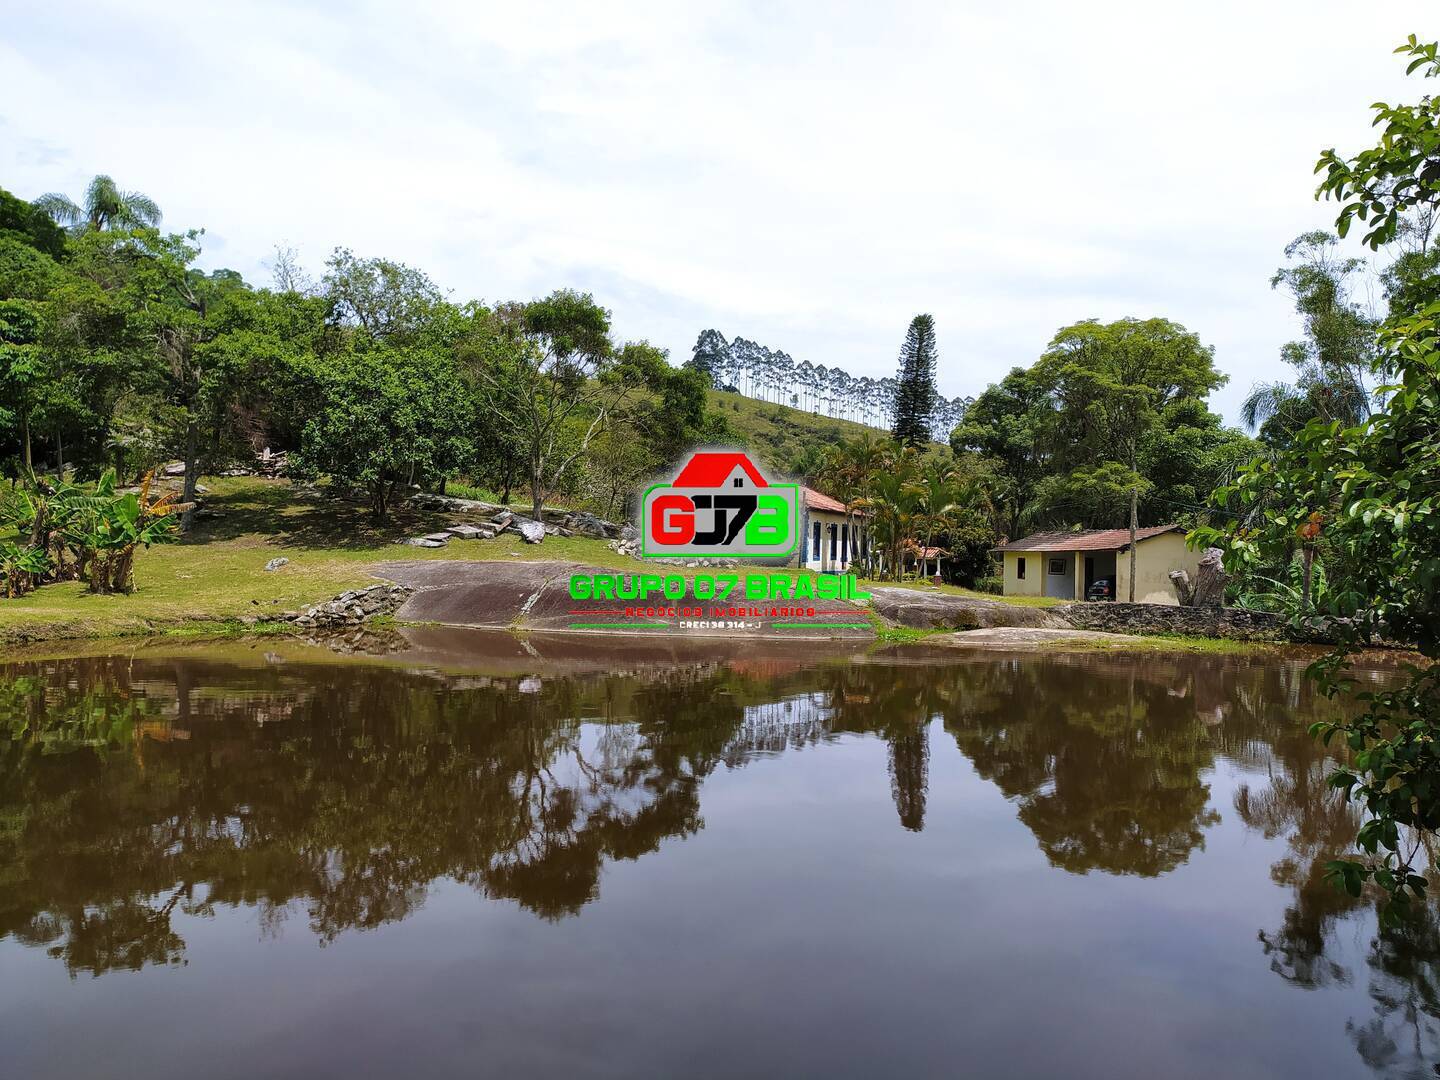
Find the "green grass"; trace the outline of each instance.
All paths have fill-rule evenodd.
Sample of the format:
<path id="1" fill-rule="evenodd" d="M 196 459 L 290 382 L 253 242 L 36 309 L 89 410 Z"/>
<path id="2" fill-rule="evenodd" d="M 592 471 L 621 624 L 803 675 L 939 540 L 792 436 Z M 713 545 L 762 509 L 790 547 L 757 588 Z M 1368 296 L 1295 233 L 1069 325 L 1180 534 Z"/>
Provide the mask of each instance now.
<path id="1" fill-rule="evenodd" d="M 852 440 L 863 434 L 882 435 L 887 433 L 860 423 L 819 415 L 771 402 L 764 402 L 732 392 L 712 390 L 708 392 L 709 408 L 723 416 L 742 444 L 769 469 L 782 472 L 787 471 L 795 459 L 808 447 L 823 449 L 843 440 Z"/>
<path id="2" fill-rule="evenodd" d="M 637 563 L 610 550 L 604 541 L 578 538 L 548 537 L 540 549 L 507 532 L 493 541 L 455 541 L 440 550 L 398 546 L 394 540 L 440 529 L 466 516 L 399 509 L 388 523 L 378 524 L 358 505 L 322 495 L 305 496 L 286 481 L 249 478 L 205 478 L 206 505 L 224 516 L 200 521 L 181 542 L 140 552 L 135 563 L 136 591 L 131 595 L 92 596 L 78 581 L 47 585 L 23 598 L 0 601 L 0 644 L 56 638 L 140 634 L 189 628 L 209 633 L 238 627 L 240 618 L 268 619 L 374 582 L 373 565 L 386 560 L 443 559 L 507 560 L 519 557 L 577 561 L 606 568 L 633 570 Z M 291 562 L 276 572 L 264 572 L 265 562 L 282 555 Z"/>

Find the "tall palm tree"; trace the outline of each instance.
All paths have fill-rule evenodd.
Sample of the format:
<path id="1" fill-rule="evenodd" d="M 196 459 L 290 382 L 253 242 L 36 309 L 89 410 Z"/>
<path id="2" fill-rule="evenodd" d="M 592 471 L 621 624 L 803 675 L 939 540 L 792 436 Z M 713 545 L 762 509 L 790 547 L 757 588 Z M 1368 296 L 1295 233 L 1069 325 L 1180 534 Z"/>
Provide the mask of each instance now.
<path id="1" fill-rule="evenodd" d="M 953 469 L 943 463 L 935 462 L 926 467 L 918 482 L 921 493 L 919 497 L 920 519 L 925 531 L 925 541 L 919 553 L 920 575 L 926 577 L 928 552 L 934 546 L 936 531 L 945 532 L 953 515 L 960 509 L 956 483 L 957 477 Z M 936 572 L 939 573 L 940 561 L 936 555 Z"/>
<path id="2" fill-rule="evenodd" d="M 140 192 L 121 190 L 110 176 L 101 174 L 94 177 L 85 191 L 83 205 L 79 205 L 62 193 L 46 193 L 35 200 L 34 204 L 59 224 L 68 228 L 73 232 L 100 231 L 110 228 L 126 229 L 158 225 L 162 217 L 161 209 L 150 197 Z"/>
<path id="3" fill-rule="evenodd" d="M 1241 406 L 1242 421 L 1265 438 L 1287 438 L 1313 418 L 1356 425 L 1371 415 L 1374 393 L 1366 378 L 1374 371 L 1376 358 L 1376 320 L 1351 299 L 1349 279 L 1364 272 L 1363 260 L 1339 256 L 1337 237 L 1321 231 L 1301 235 L 1284 250 L 1292 264 L 1275 272 L 1271 287 L 1286 289 L 1294 298 L 1296 311 L 1304 317 L 1305 338 L 1282 346 L 1282 359 L 1296 370 L 1295 381 L 1256 384 Z"/>

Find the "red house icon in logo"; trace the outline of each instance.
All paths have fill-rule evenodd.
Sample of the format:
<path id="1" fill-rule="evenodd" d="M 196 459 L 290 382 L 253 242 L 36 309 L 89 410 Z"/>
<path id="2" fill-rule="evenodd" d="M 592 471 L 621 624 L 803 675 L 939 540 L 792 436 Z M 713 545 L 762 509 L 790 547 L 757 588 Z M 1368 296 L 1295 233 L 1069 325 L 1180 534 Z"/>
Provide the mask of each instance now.
<path id="1" fill-rule="evenodd" d="M 768 482 L 746 455 L 739 452 L 717 451 L 702 451 L 694 454 L 673 480 L 673 487 L 713 488 L 730 487 L 764 488 L 769 486 Z"/>

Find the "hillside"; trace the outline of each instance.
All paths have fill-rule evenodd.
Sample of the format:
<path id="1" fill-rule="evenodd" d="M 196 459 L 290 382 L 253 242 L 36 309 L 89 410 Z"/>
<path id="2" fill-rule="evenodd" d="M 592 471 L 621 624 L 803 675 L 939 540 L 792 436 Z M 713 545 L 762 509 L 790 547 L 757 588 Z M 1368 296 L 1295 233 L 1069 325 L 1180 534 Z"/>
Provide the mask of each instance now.
<path id="1" fill-rule="evenodd" d="M 832 418 L 774 403 L 761 401 L 732 392 L 712 390 L 708 392 L 710 408 L 723 416 L 740 441 L 764 464 L 780 471 L 788 471 L 799 456 L 811 448 L 818 452 L 840 441 L 853 439 L 867 433 L 873 436 L 886 436 L 888 432 L 853 421 Z"/>

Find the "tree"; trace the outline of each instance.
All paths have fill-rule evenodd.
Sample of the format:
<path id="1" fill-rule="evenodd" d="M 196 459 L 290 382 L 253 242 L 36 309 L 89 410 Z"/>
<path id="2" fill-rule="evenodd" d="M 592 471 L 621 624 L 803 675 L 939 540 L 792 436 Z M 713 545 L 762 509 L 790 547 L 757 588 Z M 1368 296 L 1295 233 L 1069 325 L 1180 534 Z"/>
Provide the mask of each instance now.
<path id="1" fill-rule="evenodd" d="M 350 350 L 315 361 L 312 376 L 311 411 L 293 467 L 299 474 L 327 474 L 337 481 L 363 489 L 376 520 L 385 520 L 394 501 L 411 485 L 435 482 L 466 459 L 468 449 L 464 435 L 469 419 L 468 397 L 451 358 L 437 350 L 379 346 Z"/>
<path id="2" fill-rule="evenodd" d="M 1054 411 L 1049 389 L 1036 372 L 1016 367 L 998 383 L 990 386 L 974 401 L 961 424 L 951 433 L 950 442 L 956 455 L 971 450 L 994 462 L 1004 482 L 1004 500 L 1007 508 L 1005 534 L 1012 538 L 1021 534 L 1022 522 L 1027 518 L 1038 482 L 1051 470 L 1053 457 L 1052 438 Z"/>
<path id="3" fill-rule="evenodd" d="M 1294 617 L 1303 628 L 1340 641 L 1335 651 L 1312 671 L 1331 694 L 1353 689 L 1343 674 L 1350 650 L 1382 638 L 1414 643 L 1428 658 L 1440 658 L 1440 393 L 1440 305 L 1433 305 L 1410 318 L 1393 322 L 1382 334 L 1382 352 L 1399 379 L 1385 410 L 1354 427 L 1314 420 L 1300 432 L 1295 445 L 1248 465 L 1234 485 L 1217 492 L 1217 501 L 1268 507 L 1248 529 L 1199 529 L 1192 542 L 1225 546 L 1228 569 L 1241 576 L 1262 565 L 1288 562 L 1294 543 L 1321 535 L 1346 556 L 1347 578 Z M 1402 688 L 1362 695 L 1366 707 L 1351 719 L 1314 724 L 1312 731 L 1327 741 L 1337 737 L 1353 752 L 1349 762 L 1335 771 L 1331 780 L 1370 815 L 1357 837 L 1364 858 L 1331 862 L 1330 874 L 1356 896 L 1367 880 L 1391 894 L 1393 917 L 1422 895 L 1427 883 L 1415 861 L 1423 837 L 1440 829 L 1440 754 L 1435 737 L 1440 726 L 1440 666 L 1417 669 Z"/>
<path id="4" fill-rule="evenodd" d="M 362 259 L 346 248 L 337 248 L 330 257 L 322 283 L 323 294 L 328 303 L 330 319 L 337 325 L 360 329 L 372 339 L 394 345 L 417 344 L 435 323 L 445 303 L 444 295 L 428 276 L 418 269 L 383 258 Z M 302 282 L 288 271 L 291 286 Z"/>
<path id="5" fill-rule="evenodd" d="M 609 339 L 609 314 L 587 294 L 560 289 L 544 299 L 505 307 L 497 314 L 504 346 L 493 349 L 474 369 L 475 376 L 490 397 L 493 421 L 510 429 L 525 448 L 534 518 L 541 521 L 546 484 L 559 482 L 642 385 L 642 366 L 634 362 L 636 355 L 617 354 Z"/>
<path id="6" fill-rule="evenodd" d="M 130 337 L 147 350 L 152 360 L 141 374 L 173 410 L 174 441 L 185 464 L 182 502 L 193 507 L 182 516 L 182 530 L 191 524 L 205 438 L 222 420 L 240 377 L 236 354 L 217 342 L 225 326 L 219 314 L 231 296 L 247 289 L 237 273 L 222 270 L 206 275 L 192 267 L 200 252 L 198 231 L 164 236 L 153 229 L 137 229 L 127 233 L 91 232 L 79 242 L 95 257 L 91 263 L 97 272 L 119 271 L 116 301 L 126 320 Z"/>
<path id="7" fill-rule="evenodd" d="M 34 306 L 18 300 L 0 300 L 0 427 L 17 431 L 21 444 L 24 469 L 28 472 L 33 466 L 31 425 L 42 404 L 49 383 L 39 342 L 42 317 Z"/>
<path id="8" fill-rule="evenodd" d="M 707 329 L 700 333 L 693 351 L 693 357 L 683 366 L 700 371 L 707 376 L 716 388 L 727 389 L 724 372 L 727 354 L 730 347 L 723 334 L 713 329 Z"/>
<path id="9" fill-rule="evenodd" d="M 1297 371 L 1296 383 L 1258 383 L 1243 402 L 1241 419 L 1253 430 L 1259 429 L 1268 442 L 1287 441 L 1312 418 L 1357 424 L 1371 413 L 1371 391 L 1367 381 L 1374 362 L 1375 322 L 1350 299 L 1348 280 L 1364 270 L 1363 260 L 1336 255 L 1337 240 L 1331 233 L 1316 231 L 1301 235 L 1284 249 L 1292 265 L 1276 270 L 1271 287 L 1284 287 L 1294 298 L 1297 312 L 1304 318 L 1305 340 L 1287 343 L 1282 349 L 1282 358 Z"/>
<path id="10" fill-rule="evenodd" d="M 1380 638 L 1410 642 L 1431 660 L 1440 659 L 1440 303 L 1392 313 L 1378 337 L 1375 367 L 1390 379 L 1382 409 L 1356 424 L 1311 419 L 1292 444 L 1250 464 L 1233 484 L 1216 492 L 1216 504 L 1258 508 L 1240 525 L 1195 530 L 1192 543 L 1225 546 L 1227 567 L 1242 575 L 1257 566 L 1288 564 L 1295 545 L 1323 541 L 1346 557 L 1344 581 L 1331 575 L 1327 597 L 1293 616 L 1298 627 L 1333 638 L 1338 646 L 1310 671 L 1327 693 L 1356 695 L 1362 706 L 1353 716 L 1310 726 L 1327 745 L 1338 739 L 1349 753 L 1329 782 L 1364 809 L 1367 819 L 1356 836 L 1360 857 L 1331 860 L 1326 875 L 1355 897 L 1371 882 L 1388 895 L 1383 922 L 1397 924 L 1425 894 L 1431 869 L 1417 858 L 1440 827 L 1440 665 L 1411 668 L 1410 678 L 1396 688 L 1360 693 L 1345 671 L 1351 651 Z M 1326 150 L 1316 169 L 1327 173 L 1317 195 L 1342 202 L 1337 228 L 1343 237 L 1353 218 L 1374 220 L 1366 240 L 1373 248 L 1396 237 L 1404 222 L 1428 218 L 1440 205 L 1440 103 L 1428 95 L 1416 106 L 1375 105 L 1376 126 L 1385 125 L 1379 143 L 1348 160 Z M 1398 51 L 1411 56 L 1409 71 L 1440 77 L 1436 43 L 1419 44 L 1413 35 Z"/>
<path id="11" fill-rule="evenodd" d="M 150 197 L 140 192 L 121 190 L 111 177 L 102 174 L 94 177 L 85 191 L 82 206 L 61 193 L 47 193 L 35 200 L 34 205 L 60 225 L 70 228 L 72 232 L 101 231 L 112 228 L 122 230 L 159 226 L 162 216 L 160 208 Z"/>
<path id="12" fill-rule="evenodd" d="M 7 235 L 53 259 L 62 258 L 66 234 L 41 207 L 20 199 L 4 189 L 0 187 L 0 239 Z"/>
<path id="13" fill-rule="evenodd" d="M 928 314 L 919 314 L 912 319 L 900 352 L 892 432 L 897 442 L 910 447 L 922 447 L 930 441 L 930 423 L 936 397 L 935 382 L 937 359 L 934 319 Z"/>

